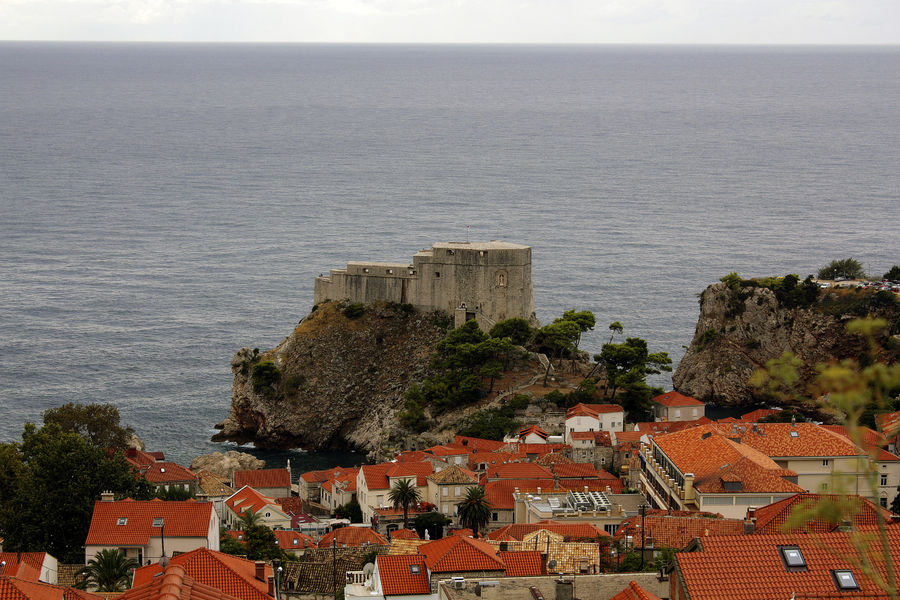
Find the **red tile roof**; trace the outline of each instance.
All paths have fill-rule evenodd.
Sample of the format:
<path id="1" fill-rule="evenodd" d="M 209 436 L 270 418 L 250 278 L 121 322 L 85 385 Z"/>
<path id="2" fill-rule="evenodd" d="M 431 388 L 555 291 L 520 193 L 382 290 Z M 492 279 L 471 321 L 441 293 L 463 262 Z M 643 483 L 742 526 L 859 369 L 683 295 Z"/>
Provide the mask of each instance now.
<path id="1" fill-rule="evenodd" d="M 676 391 L 671 391 L 657 396 L 652 399 L 653 402 L 668 407 L 700 406 L 704 406 L 704 403 L 692 397 L 684 395 Z"/>
<path id="2" fill-rule="evenodd" d="M 455 437 L 454 444 L 465 447 L 468 451 L 473 453 L 480 452 L 491 452 L 496 451 L 503 447 L 506 444 L 504 442 L 457 435 Z"/>
<path id="3" fill-rule="evenodd" d="M 266 496 L 251 487 L 245 486 L 225 500 L 225 505 L 229 508 L 236 514 L 241 515 L 249 510 L 255 514 L 267 506 L 278 507 L 274 499 Z"/>
<path id="4" fill-rule="evenodd" d="M 180 567 L 188 577 L 199 583 L 209 586 L 225 594 L 245 600 L 272 600 L 267 594 L 268 578 L 273 575 L 272 566 L 266 565 L 264 573 L 265 582 L 256 578 L 256 562 L 204 548 L 200 548 L 195 550 L 174 556 L 171 560 L 166 572 L 174 566 Z M 152 564 L 139 568 L 134 572 L 134 588 L 153 582 L 163 570 L 159 564 Z"/>
<path id="5" fill-rule="evenodd" d="M 197 581 L 192 577 L 186 574 L 184 567 L 176 564 L 170 564 L 163 574 L 140 586 L 136 586 L 116 598 L 120 600 L 246 600 L 242 597 L 232 596 L 214 587 Z"/>
<path id="6" fill-rule="evenodd" d="M 643 535 L 646 543 L 652 542 L 654 547 L 666 547 L 678 550 L 685 548 L 692 539 L 720 535 L 745 535 L 745 525 L 743 520 L 706 517 L 695 515 L 686 516 L 648 515 L 643 518 Z M 642 534 L 642 517 L 638 515 L 624 520 L 616 530 L 615 539 L 623 539 L 631 535 L 634 545 L 640 547 Z"/>
<path id="7" fill-rule="evenodd" d="M 43 564 L 46 556 L 46 552 L 0 552 L 0 562 L 6 563 L 2 570 L 3 574 L 22 580 L 35 582 L 39 581 Z"/>
<path id="8" fill-rule="evenodd" d="M 438 573 L 475 571 L 505 571 L 506 566 L 498 556 L 495 548 L 486 542 L 468 537 L 454 536 L 423 544 L 418 547 L 419 553 L 425 557 L 425 562 L 431 572 Z"/>
<path id="9" fill-rule="evenodd" d="M 524 479 L 502 480 L 489 482 L 484 486 L 486 499 L 494 509 L 507 510 L 513 509 L 515 504 L 513 496 L 514 491 L 518 488 L 522 492 L 535 492 L 539 486 L 542 490 L 552 490 L 554 485 L 553 478 L 547 479 Z"/>
<path id="10" fill-rule="evenodd" d="M 576 462 L 561 452 L 552 452 L 537 458 L 534 462 L 537 464 L 544 466 L 549 466 L 557 464 L 574 464 Z"/>
<path id="11" fill-rule="evenodd" d="M 489 467 L 487 471 L 487 481 L 510 479 L 553 479 L 552 473 L 546 468 L 534 463 L 508 463 Z"/>
<path id="12" fill-rule="evenodd" d="M 421 539 L 416 531 L 412 529 L 400 529 L 390 533 L 391 539 L 414 539 L 416 540 Z"/>
<path id="13" fill-rule="evenodd" d="M 332 546 L 332 540 L 336 540 L 336 547 L 355 547 L 367 545 L 388 545 L 386 538 L 369 527 L 363 527 L 347 526 L 332 531 L 321 537 L 319 543 L 319 548 L 328 548 Z"/>
<path id="14" fill-rule="evenodd" d="M 173 482 L 194 482 L 198 481 L 198 476 L 190 470 L 173 462 L 156 462 L 146 467 L 141 469 L 142 474 L 147 481 L 156 484 L 163 484 Z"/>
<path id="15" fill-rule="evenodd" d="M 139 468 L 148 466 L 158 461 L 155 454 L 143 451 L 133 448 L 129 448 L 124 451 L 124 455 L 127 460 Z"/>
<path id="16" fill-rule="evenodd" d="M 321 483 L 343 473 L 355 469 L 353 468 L 334 467 L 329 469 L 309 471 L 301 474 L 299 477 L 304 480 L 311 483 Z"/>
<path id="17" fill-rule="evenodd" d="M 572 464 L 556 464 L 552 465 L 552 471 L 555 476 L 561 479 L 599 479 L 598 470 L 590 463 L 574 463 Z"/>
<path id="18" fill-rule="evenodd" d="M 725 436 L 738 438 L 742 444 L 752 447 L 771 457 L 821 457 L 854 456 L 859 454 L 858 450 L 847 437 L 829 429 L 812 423 L 766 423 L 753 426 L 733 424 L 729 427 L 718 426 Z"/>
<path id="19" fill-rule="evenodd" d="M 805 490 L 783 478 L 796 473 L 784 471 L 768 456 L 746 444 L 736 442 L 726 438 L 717 425 L 703 425 L 664 435 L 654 436 L 653 441 L 682 473 L 695 473 L 694 487 L 702 493 L 725 493 L 723 481 L 741 480 L 741 492 L 780 492 L 797 493 Z"/>
<path id="20" fill-rule="evenodd" d="M 563 479 L 559 480 L 558 485 L 559 490 L 584 491 L 586 487 L 588 491 L 596 491 L 616 493 L 621 493 L 624 489 L 624 483 L 619 479 L 612 476 L 604 471 L 597 471 L 601 475 L 599 480 Z M 611 476 L 608 478 L 603 477 L 601 473 L 605 473 Z"/>
<path id="21" fill-rule="evenodd" d="M 277 530 L 273 530 L 279 546 L 282 550 L 290 552 L 293 549 L 315 548 L 317 545 L 314 539 L 310 536 L 296 531 L 284 530 Z"/>
<path id="22" fill-rule="evenodd" d="M 884 449 L 888 442 L 884 435 L 867 427 L 859 427 L 859 433 L 858 437 L 869 454 L 875 456 L 877 462 L 891 462 L 900 461 L 900 457 Z M 852 442 L 852 439 L 844 426 L 836 425 L 821 425 L 825 428 L 846 438 Z"/>
<path id="23" fill-rule="evenodd" d="M 649 422 L 640 422 L 635 425 L 635 431 L 639 431 L 643 434 L 652 435 L 650 436 L 677 432 L 685 429 L 689 429 L 700 425 L 711 424 L 715 422 L 705 417 L 699 419 L 690 421 L 671 421 Z M 618 431 L 615 435 L 619 436 Z"/>
<path id="24" fill-rule="evenodd" d="M 835 515 L 835 522 L 811 515 L 805 519 L 804 531 L 821 532 L 829 532 L 838 529 L 844 516 L 852 516 L 853 524 L 860 528 L 871 527 L 878 525 L 877 513 L 881 512 L 884 522 L 891 522 L 891 512 L 877 506 L 869 500 L 858 496 L 836 495 L 827 495 L 811 493 L 801 493 L 758 508 L 754 512 L 756 533 L 764 534 L 787 533 L 786 527 L 794 511 L 809 511 L 814 507 L 827 505 L 835 510 L 827 511 Z"/>
<path id="25" fill-rule="evenodd" d="M 545 440 L 549 437 L 548 433 L 537 425 L 531 425 L 522 429 L 518 432 L 518 436 L 520 440 L 526 437 L 531 434 L 535 434 Z"/>
<path id="26" fill-rule="evenodd" d="M 434 467 L 432 463 L 425 461 L 420 462 L 413 462 L 391 463 L 391 468 L 387 470 L 385 474 L 387 478 L 410 477 L 415 477 L 417 487 L 423 487 L 427 485 L 427 477 L 434 472 Z"/>
<path id="27" fill-rule="evenodd" d="M 0 599 L 5 600 L 63 600 L 64 596 L 64 588 L 44 583 L 23 580 L 15 577 L 5 575 L 0 577 Z"/>
<path id="28" fill-rule="evenodd" d="M 468 465 L 470 469 L 474 470 L 478 469 L 480 464 L 493 465 L 515 462 L 523 462 L 527 461 L 527 455 L 523 452 L 504 452 L 499 451 L 495 452 L 484 452 L 474 453 L 469 455 Z"/>
<path id="29" fill-rule="evenodd" d="M 586 416 L 597 417 L 602 413 L 613 413 L 624 412 L 624 408 L 620 405 L 616 404 L 591 404 L 579 403 L 568 409 L 566 413 L 566 419 L 581 416 Z"/>
<path id="30" fill-rule="evenodd" d="M 249 486 L 255 488 L 285 488 L 290 489 L 291 484 L 290 473 L 286 468 L 277 468 L 273 469 L 245 470 L 238 470 L 233 473 L 233 483 L 235 488 L 240 488 L 245 486 Z"/>
<path id="31" fill-rule="evenodd" d="M 437 445 L 426 449 L 425 451 L 434 457 L 455 456 L 462 456 L 470 454 L 472 451 L 466 446 L 454 443 L 452 444 Z M 418 460 L 424 460 L 424 458 Z"/>
<path id="32" fill-rule="evenodd" d="M 740 421 L 751 422 L 757 422 L 762 419 L 777 413 L 781 411 L 781 409 L 758 409 L 742 415 L 741 414 Z"/>
<path id="33" fill-rule="evenodd" d="M 527 551 L 500 551 L 498 554 L 500 559 L 506 566 L 505 576 L 509 577 L 525 577 L 546 575 L 547 573 L 540 551 L 531 550 Z"/>
<path id="34" fill-rule="evenodd" d="M 534 443 L 510 442 L 503 447 L 500 451 L 518 452 L 525 453 L 527 456 L 532 455 L 536 455 L 540 456 L 549 453 L 563 451 L 567 448 L 567 445 L 562 443 Z"/>
<path id="35" fill-rule="evenodd" d="M 528 535 L 536 531 L 546 530 L 573 539 L 587 539 L 594 540 L 609 539 L 609 534 L 602 529 L 590 523 L 581 522 L 566 523 L 548 520 L 537 523 L 517 523 L 508 525 L 500 529 L 490 532 L 486 537 L 491 540 L 511 540 L 522 541 Z"/>
<path id="36" fill-rule="evenodd" d="M 661 600 L 659 597 L 643 589 L 635 581 L 630 581 L 629 586 L 622 591 L 610 598 L 610 600 Z"/>
<path id="37" fill-rule="evenodd" d="M 676 553 L 676 574 L 686 589 L 686 596 L 693 600 L 776 600 L 816 598 L 849 598 L 886 599 L 890 596 L 869 578 L 856 563 L 860 555 L 852 541 L 859 540 L 873 560 L 873 565 L 882 578 L 885 573 L 885 561 L 880 552 L 880 544 L 872 542 L 867 544 L 856 535 L 845 532 L 828 533 L 733 536 L 708 537 L 701 540 L 699 552 Z M 787 569 L 779 548 L 783 546 L 798 547 L 807 567 L 797 569 Z M 838 590 L 832 570 L 851 570 L 860 590 Z M 889 527 L 887 533 L 891 556 L 900 556 L 900 528 Z"/>
<path id="38" fill-rule="evenodd" d="M 158 500 L 144 501 L 125 500 L 110 502 L 99 501 L 95 503 L 90 527 L 85 544 L 90 545 L 119 546 L 146 546 L 151 537 L 160 537 L 161 528 L 152 526 L 155 518 L 162 517 L 166 537 L 196 537 L 205 538 L 209 533 L 213 504 L 205 502 L 201 503 L 191 500 L 185 501 L 166 501 Z"/>
<path id="39" fill-rule="evenodd" d="M 885 436 L 892 438 L 896 436 L 900 431 L 900 411 L 894 411 L 894 412 L 878 414 L 876 416 L 876 423 Z"/>
<path id="40" fill-rule="evenodd" d="M 407 555 L 380 555 L 376 558 L 382 589 L 384 596 L 430 594 L 430 584 L 426 567 L 424 557 L 416 554 Z"/>

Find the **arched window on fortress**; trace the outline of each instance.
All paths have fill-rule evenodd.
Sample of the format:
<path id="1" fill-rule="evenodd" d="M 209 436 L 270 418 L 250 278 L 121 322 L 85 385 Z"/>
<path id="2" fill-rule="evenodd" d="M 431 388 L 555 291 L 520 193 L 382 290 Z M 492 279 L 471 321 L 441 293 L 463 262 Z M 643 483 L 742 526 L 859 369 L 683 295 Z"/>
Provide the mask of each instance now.
<path id="1" fill-rule="evenodd" d="M 502 270 L 496 273 L 496 285 L 499 287 L 507 287 L 507 273 Z"/>

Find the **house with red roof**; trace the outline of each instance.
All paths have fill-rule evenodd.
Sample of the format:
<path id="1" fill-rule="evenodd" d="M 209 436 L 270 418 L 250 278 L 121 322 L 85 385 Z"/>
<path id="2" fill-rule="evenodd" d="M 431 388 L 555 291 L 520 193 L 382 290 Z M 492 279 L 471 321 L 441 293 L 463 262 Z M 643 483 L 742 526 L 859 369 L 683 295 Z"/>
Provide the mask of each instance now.
<path id="1" fill-rule="evenodd" d="M 649 514 L 633 516 L 623 520 L 613 538 L 618 541 L 623 549 L 641 552 L 642 547 L 647 560 L 655 556 L 663 549 L 683 550 L 696 538 L 703 538 L 719 535 L 744 535 L 750 532 L 743 519 L 728 519 L 708 513 L 696 513 L 685 515 L 670 515 L 663 511 L 649 511 Z"/>
<path id="2" fill-rule="evenodd" d="M 423 461 L 421 462 L 388 462 L 375 465 L 361 465 L 357 478 L 357 499 L 361 508 L 364 522 L 371 522 L 377 508 L 385 508 L 391 505 L 388 495 L 390 490 L 398 481 L 406 480 L 414 483 L 422 498 L 426 498 L 427 490 L 427 477 L 435 471 L 431 462 Z"/>
<path id="3" fill-rule="evenodd" d="M 767 455 L 745 443 L 729 438 L 714 424 L 694 427 L 673 433 L 654 436 L 649 445 L 641 447 L 641 486 L 652 507 L 717 512 L 731 518 L 743 518 L 748 507 L 772 502 L 806 490 L 797 484 L 797 472 L 784 468 Z"/>
<path id="4" fill-rule="evenodd" d="M 265 496 L 273 498 L 291 497 L 291 474 L 289 460 L 285 468 L 246 470 L 235 470 L 232 476 L 232 488 L 237 489 L 248 486 L 253 488 Z"/>
<path id="5" fill-rule="evenodd" d="M 660 597 L 646 590 L 633 581 L 630 581 L 628 587 L 610 598 L 610 600 L 661 600 Z"/>
<path id="6" fill-rule="evenodd" d="M 478 478 L 473 472 L 463 467 L 455 465 L 432 474 L 427 477 L 427 491 L 423 499 L 435 505 L 440 513 L 450 517 L 455 517 L 457 513 L 457 504 L 463 500 L 469 487 L 478 486 Z"/>
<path id="7" fill-rule="evenodd" d="M 280 506 L 274 498 L 265 496 L 250 486 L 244 486 L 224 501 L 226 512 L 225 525 L 230 528 L 235 528 L 246 511 L 259 516 L 261 523 L 273 529 L 280 528 L 286 529 L 291 527 L 292 520 L 290 515 Z"/>
<path id="8" fill-rule="evenodd" d="M 621 405 L 613 404 L 588 404 L 580 403 L 566 410 L 565 427 L 565 444 L 572 444 L 572 432 L 619 431 L 624 430 L 624 410 Z"/>
<path id="9" fill-rule="evenodd" d="M 515 436 L 515 441 L 528 444 L 545 444 L 548 442 L 549 434 L 537 425 L 533 424 L 521 429 Z"/>
<path id="10" fill-rule="evenodd" d="M 553 480 L 553 473 L 547 468 L 535 463 L 507 463 L 489 467 L 484 478 L 485 482 L 505 480 L 546 479 Z"/>
<path id="11" fill-rule="evenodd" d="M 136 501 L 128 499 L 119 501 L 107 499 L 95 503 L 88 533 L 85 543 L 85 564 L 102 549 L 117 549 L 123 551 L 127 557 L 134 558 L 141 564 L 148 562 L 158 562 L 163 556 L 170 557 L 177 553 L 187 552 L 200 548 L 219 550 L 219 518 L 210 502 L 182 501 L 164 501 L 157 499 L 149 501 Z"/>
<path id="12" fill-rule="evenodd" d="M 55 585 L 58 583 L 58 560 L 47 552 L 0 552 L 0 562 L 3 566 L 1 574 L 29 581 L 39 581 Z"/>
<path id="13" fill-rule="evenodd" d="M 134 448 L 125 449 L 124 455 L 127 461 L 131 463 L 145 479 L 159 489 L 183 489 L 194 495 L 198 492 L 199 478 L 197 474 L 187 468 L 170 461 L 165 461 L 163 453 L 142 451 Z"/>
<path id="14" fill-rule="evenodd" d="M 705 404 L 694 398 L 673 390 L 656 396 L 652 400 L 654 406 L 653 410 L 656 421 L 694 421 L 699 419 L 705 417 Z"/>
<path id="15" fill-rule="evenodd" d="M 175 556 L 170 559 L 168 568 L 156 563 L 144 566 L 135 571 L 133 579 L 133 588 L 139 588 L 152 582 L 162 576 L 173 566 L 181 567 L 187 576 L 191 578 L 197 583 L 209 586 L 227 595 L 244 600 L 272 600 L 274 590 L 273 586 L 274 572 L 272 567 L 263 562 L 257 562 L 205 548 L 201 548 Z"/>
<path id="16" fill-rule="evenodd" d="M 484 475 L 491 466 L 508 463 L 517 462 L 528 462 L 528 458 L 524 452 L 516 452 L 493 451 L 491 452 L 484 452 L 474 453 L 469 456 L 468 468 L 478 476 Z"/>
<path id="17" fill-rule="evenodd" d="M 330 480 L 344 472 L 350 470 L 342 467 L 335 467 L 329 469 L 309 471 L 301 474 L 298 478 L 298 489 L 299 497 L 308 502 L 316 503 L 320 503 L 320 490 L 323 483 Z"/>
<path id="18" fill-rule="evenodd" d="M 170 564 L 154 578 L 117 596 L 117 600 L 244 600 L 245 596 L 233 596 L 212 585 L 202 583 L 186 573 L 185 568 L 177 564 Z M 274 588 L 273 595 L 267 597 L 274 598 Z"/>
<path id="19" fill-rule="evenodd" d="M 862 598 L 869 600 L 886 600 L 892 597 L 879 581 L 886 581 L 886 562 L 895 564 L 900 553 L 900 529 L 890 526 L 886 532 L 890 556 L 883 556 L 880 543 L 860 543 L 859 533 L 847 532 L 729 536 L 714 536 L 697 539 L 685 552 L 677 553 L 670 574 L 670 598 L 681 600 L 764 600 Z M 868 563 L 867 569 L 861 568 L 861 559 Z"/>
<path id="20" fill-rule="evenodd" d="M 357 479 L 359 472 L 359 468 L 349 468 L 335 472 L 331 478 L 321 483 L 320 496 L 320 504 L 332 512 L 340 506 L 357 499 Z"/>

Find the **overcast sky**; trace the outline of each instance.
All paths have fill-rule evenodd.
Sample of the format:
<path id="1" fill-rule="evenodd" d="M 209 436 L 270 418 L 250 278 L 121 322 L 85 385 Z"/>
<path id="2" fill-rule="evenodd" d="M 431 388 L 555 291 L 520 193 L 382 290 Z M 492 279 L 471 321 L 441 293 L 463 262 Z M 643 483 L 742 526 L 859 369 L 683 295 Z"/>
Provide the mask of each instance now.
<path id="1" fill-rule="evenodd" d="M 31 40 L 180 41 L 424 43 L 589 43 L 900 44 L 900 0 L 0 0 L 0 40 Z"/>

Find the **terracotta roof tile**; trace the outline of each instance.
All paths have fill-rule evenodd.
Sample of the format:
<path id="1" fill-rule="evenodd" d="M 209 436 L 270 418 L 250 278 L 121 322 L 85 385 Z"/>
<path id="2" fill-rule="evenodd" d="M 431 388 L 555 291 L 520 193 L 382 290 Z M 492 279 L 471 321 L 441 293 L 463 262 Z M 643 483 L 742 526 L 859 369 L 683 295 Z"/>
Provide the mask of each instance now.
<path id="1" fill-rule="evenodd" d="M 523 541 L 525 537 L 534 532 L 544 530 L 575 539 L 583 539 L 602 540 L 610 537 L 608 533 L 595 525 L 583 522 L 571 523 L 566 523 L 548 520 L 537 523 L 517 523 L 508 525 L 500 529 L 491 532 L 486 536 L 490 540 L 500 541 L 506 539 L 513 539 L 519 541 Z"/>
<path id="2" fill-rule="evenodd" d="M 495 548 L 485 542 L 468 537 L 452 536 L 424 544 L 417 549 L 425 558 L 425 562 L 431 572 L 436 573 L 476 571 L 505 571 L 505 565 L 498 556 Z"/>
<path id="3" fill-rule="evenodd" d="M 485 452 L 491 452 L 496 451 L 503 447 L 506 444 L 504 442 L 471 437 L 457 435 L 455 437 L 454 444 L 465 447 L 470 453 Z"/>
<path id="4" fill-rule="evenodd" d="M 156 484 L 162 484 L 172 482 L 193 482 L 198 480 L 197 475 L 190 470 L 173 462 L 156 462 L 140 470 L 147 481 Z"/>
<path id="5" fill-rule="evenodd" d="M 884 559 L 880 554 L 880 545 L 873 539 L 868 544 L 856 534 L 833 532 L 826 533 L 705 537 L 701 542 L 701 551 L 676 554 L 676 573 L 684 583 L 686 594 L 692 600 L 781 600 L 792 598 L 889 598 L 888 594 L 872 581 L 855 563 L 859 556 L 852 540 L 856 539 L 867 549 L 880 576 L 884 577 Z M 805 568 L 787 569 L 779 548 L 783 546 L 798 547 L 805 562 Z M 859 590 L 838 590 L 832 570 L 851 570 L 859 586 Z M 895 557 L 900 553 L 900 528 L 889 527 L 887 533 L 891 555 Z"/>
<path id="6" fill-rule="evenodd" d="M 64 596 L 64 589 L 60 587 L 44 583 L 23 580 L 18 578 L 4 575 L 0 577 L 0 599 L 5 600 L 63 600 Z"/>
<path id="7" fill-rule="evenodd" d="M 654 547 L 665 547 L 679 550 L 685 548 L 692 539 L 720 535 L 744 535 L 745 531 L 744 521 L 739 519 L 728 519 L 705 517 L 693 515 L 688 516 L 649 515 L 643 518 L 645 542 L 652 542 Z M 642 520 L 641 516 L 635 516 L 624 520 L 616 530 L 615 539 L 621 539 L 632 536 L 635 545 L 640 547 L 642 532 L 641 528 Z"/>
<path id="8" fill-rule="evenodd" d="M 753 422 L 757 422 L 762 419 L 768 417 L 781 411 L 781 409 L 758 409 L 742 415 L 741 414 L 740 421 Z"/>
<path id="9" fill-rule="evenodd" d="M 208 502 L 182 501 L 164 501 L 160 500 L 144 501 L 123 500 L 112 502 L 99 501 L 95 503 L 90 526 L 85 545 L 144 546 L 149 542 L 150 537 L 160 537 L 160 527 L 153 527 L 154 518 L 164 518 L 165 536 L 170 537 L 207 537 L 211 521 L 213 504 Z"/>
<path id="10" fill-rule="evenodd" d="M 892 438 L 896 436 L 900 433 L 900 411 L 893 411 L 895 412 L 884 413 L 876 415 L 876 423 L 885 436 Z"/>
<path id="11" fill-rule="evenodd" d="M 592 416 L 596 417 L 602 413 L 616 413 L 620 412 L 624 413 L 624 409 L 621 405 L 615 404 L 591 404 L 579 403 L 568 409 L 566 413 L 566 419 L 578 416 Z"/>
<path id="12" fill-rule="evenodd" d="M 852 515 L 853 523 L 860 528 L 876 526 L 878 522 L 877 512 L 881 512 L 885 522 L 891 522 L 891 512 L 877 506 L 869 500 L 858 496 L 828 495 L 809 493 L 800 493 L 768 505 L 759 507 L 754 512 L 756 533 L 763 534 L 786 533 L 786 528 L 792 513 L 796 510 L 802 511 L 813 507 L 823 501 L 834 507 L 834 515 Z M 835 523 L 821 518 L 811 518 L 806 520 L 805 531 L 820 532 L 831 532 L 841 527 L 840 517 Z"/>
<path id="13" fill-rule="evenodd" d="M 514 508 L 514 501 L 513 494 L 516 488 L 523 492 L 535 492 L 539 486 L 543 490 L 552 490 L 554 485 L 553 478 L 546 479 L 521 479 L 501 480 L 489 482 L 484 486 L 486 499 L 494 509 L 506 510 L 510 510 Z"/>
<path id="14" fill-rule="evenodd" d="M 424 557 L 419 555 L 381 555 L 376 558 L 382 590 L 385 596 L 396 595 L 430 594 L 430 583 Z"/>
<path id="15" fill-rule="evenodd" d="M 771 457 L 819 457 L 854 456 L 859 453 L 857 449 L 847 437 L 829 429 L 812 423 L 767 423 L 756 425 L 756 428 L 734 424 L 730 427 L 720 427 L 724 435 L 738 437 L 741 443 L 756 449 Z"/>
<path id="16" fill-rule="evenodd" d="M 421 487 L 427 486 L 427 477 L 434 472 L 434 465 L 426 461 L 420 462 L 388 463 L 392 465 L 385 473 L 387 478 L 410 477 L 416 477 L 416 486 Z"/>
<path id="17" fill-rule="evenodd" d="M 209 496 L 221 496 L 228 497 L 236 491 L 228 485 L 226 478 L 207 470 L 202 470 L 197 473 L 199 480 L 199 486 L 202 491 Z"/>
<path id="18" fill-rule="evenodd" d="M 277 508 L 277 504 L 274 499 L 264 495 L 251 487 L 245 486 L 225 500 L 225 505 L 236 514 L 240 515 L 249 510 L 255 513 L 268 506 Z"/>
<path id="19" fill-rule="evenodd" d="M 629 586 L 622 591 L 610 598 L 610 600 L 661 600 L 659 597 L 643 589 L 635 581 L 630 581 Z"/>
<path id="20" fill-rule="evenodd" d="M 552 465 L 552 471 L 555 476 L 561 479 L 599 479 L 597 469 L 590 463 L 577 463 L 575 464 L 556 464 Z"/>
<path id="21" fill-rule="evenodd" d="M 487 477 L 488 481 L 512 479 L 552 479 L 553 475 L 548 469 L 534 463 L 508 463 L 489 467 L 487 471 Z"/>
<path id="22" fill-rule="evenodd" d="M 211 586 L 197 581 L 185 573 L 185 569 L 181 565 L 170 564 L 163 574 L 140 586 L 136 586 L 116 598 L 124 600 L 232 600 L 237 598 Z"/>
<path id="23" fill-rule="evenodd" d="M 44 552 L 2 552 L 0 555 L 0 561 L 7 563 L 3 568 L 3 574 L 22 580 L 36 582 L 40 580 L 41 571 L 46 555 Z"/>
<path id="24" fill-rule="evenodd" d="M 521 439 L 526 437 L 531 434 L 535 434 L 545 440 L 548 439 L 549 435 L 548 433 L 537 425 L 531 425 L 522 429 L 518 433 L 518 437 Z"/>
<path id="25" fill-rule="evenodd" d="M 468 466 L 472 470 L 478 469 L 480 464 L 484 464 L 489 466 L 494 465 L 516 462 L 523 462 L 527 461 L 527 455 L 523 452 L 487 452 L 470 454 Z"/>
<path id="26" fill-rule="evenodd" d="M 390 536 L 392 541 L 395 539 L 402 540 L 419 540 L 420 538 L 417 532 L 413 529 L 401 529 L 391 532 Z"/>
<path id="27" fill-rule="evenodd" d="M 276 468 L 274 469 L 244 470 L 236 470 L 233 474 L 233 486 L 237 489 L 245 486 L 249 486 L 255 488 L 291 488 L 290 472 L 285 468 Z"/>
<path id="28" fill-rule="evenodd" d="M 548 466 L 560 464 L 574 464 L 574 461 L 561 452 L 552 452 L 537 458 L 534 462 L 542 466 Z"/>
<path id="29" fill-rule="evenodd" d="M 635 425 L 635 431 L 639 431 L 643 434 L 654 435 L 658 435 L 677 432 L 683 430 L 714 423 L 715 422 L 705 417 L 700 419 L 689 421 L 670 421 L 648 422 L 640 422 Z M 620 433 L 616 432 L 617 438 Z"/>
<path id="30" fill-rule="evenodd" d="M 459 484 L 476 485 L 478 481 L 474 473 L 457 465 L 452 466 L 441 470 L 428 476 L 428 479 L 438 484 Z"/>
<path id="31" fill-rule="evenodd" d="M 680 393 L 676 391 L 670 391 L 652 398 L 652 402 L 668 407 L 700 406 L 704 406 L 704 403 L 692 397 Z"/>
<path id="32" fill-rule="evenodd" d="M 264 572 L 265 582 L 256 578 L 256 564 L 252 561 L 204 548 L 200 548 L 189 552 L 175 555 L 171 560 L 166 572 L 174 566 L 181 568 L 187 576 L 199 583 L 212 587 L 224 594 L 246 600 L 272 600 L 267 594 L 267 578 L 273 575 L 272 567 L 267 565 Z M 134 588 L 153 582 L 163 571 L 159 564 L 152 564 L 136 569 L 134 576 Z"/>
<path id="33" fill-rule="evenodd" d="M 321 537 L 318 546 L 320 548 L 331 548 L 333 539 L 338 547 L 353 547 L 367 545 L 388 545 L 386 538 L 369 527 L 361 527 L 349 526 L 336 529 L 328 533 Z"/>
<path id="34" fill-rule="evenodd" d="M 289 552 L 293 549 L 301 549 L 317 547 L 315 540 L 310 536 L 296 531 L 284 530 L 273 530 L 279 546 L 282 550 Z"/>
<path id="35" fill-rule="evenodd" d="M 531 551 L 501 551 L 497 554 L 506 567 L 505 575 L 508 577 L 525 577 L 546 575 L 546 569 L 542 561 L 541 551 L 529 550 Z"/>

